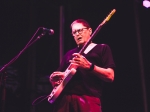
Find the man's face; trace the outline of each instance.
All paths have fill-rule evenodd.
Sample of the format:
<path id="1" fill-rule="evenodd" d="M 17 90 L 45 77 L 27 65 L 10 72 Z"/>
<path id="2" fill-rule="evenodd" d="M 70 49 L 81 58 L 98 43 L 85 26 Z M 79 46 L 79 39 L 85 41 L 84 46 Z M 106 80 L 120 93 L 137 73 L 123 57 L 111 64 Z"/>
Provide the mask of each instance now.
<path id="1" fill-rule="evenodd" d="M 88 28 L 82 25 L 84 24 L 80 23 L 74 23 L 72 26 L 72 35 L 73 35 L 77 45 L 82 46 L 87 42 L 90 37 L 91 33 L 92 33 L 92 29 L 90 28 Z"/>

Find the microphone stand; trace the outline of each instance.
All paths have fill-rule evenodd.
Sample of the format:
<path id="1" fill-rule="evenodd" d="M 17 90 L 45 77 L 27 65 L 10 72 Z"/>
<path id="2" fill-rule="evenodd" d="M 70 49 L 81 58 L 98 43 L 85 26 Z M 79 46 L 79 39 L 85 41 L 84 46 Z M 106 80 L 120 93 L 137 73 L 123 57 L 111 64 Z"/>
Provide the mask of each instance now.
<path id="1" fill-rule="evenodd" d="M 34 43 L 39 39 L 45 35 L 47 33 L 44 31 L 34 40 L 33 40 L 35 36 L 40 29 L 43 29 L 43 27 L 39 27 L 30 40 L 26 45 L 19 53 L 18 55 L 17 55 L 11 60 L 0 69 L 0 88 L 2 85 L 2 100 L 1 104 L 2 102 L 1 112 L 5 112 L 5 107 L 6 93 L 6 81 L 7 77 L 6 74 L 5 69 L 14 62 L 16 61 L 14 60 L 17 60 L 22 53 L 30 46 Z"/>

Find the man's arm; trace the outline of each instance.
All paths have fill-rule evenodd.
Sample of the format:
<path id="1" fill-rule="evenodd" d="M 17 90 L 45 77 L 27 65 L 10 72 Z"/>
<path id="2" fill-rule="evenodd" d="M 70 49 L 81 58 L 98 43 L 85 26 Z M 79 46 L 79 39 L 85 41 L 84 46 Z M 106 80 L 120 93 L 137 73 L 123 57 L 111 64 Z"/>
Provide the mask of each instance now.
<path id="1" fill-rule="evenodd" d="M 107 82 L 113 82 L 114 80 L 114 70 L 111 68 L 104 68 L 94 65 L 92 66 L 94 66 L 93 69 L 94 70 L 91 70 L 92 73 L 101 79 Z M 89 70 L 91 68 L 92 64 L 89 66 Z"/>
<path id="2" fill-rule="evenodd" d="M 83 69 L 88 70 L 90 72 L 91 72 L 101 79 L 107 82 L 112 82 L 114 79 L 114 70 L 111 68 L 103 68 L 96 65 L 94 65 L 90 62 L 83 56 L 77 53 L 74 53 L 73 56 L 76 56 L 71 60 L 69 61 L 74 64 L 75 64 L 79 67 Z"/>

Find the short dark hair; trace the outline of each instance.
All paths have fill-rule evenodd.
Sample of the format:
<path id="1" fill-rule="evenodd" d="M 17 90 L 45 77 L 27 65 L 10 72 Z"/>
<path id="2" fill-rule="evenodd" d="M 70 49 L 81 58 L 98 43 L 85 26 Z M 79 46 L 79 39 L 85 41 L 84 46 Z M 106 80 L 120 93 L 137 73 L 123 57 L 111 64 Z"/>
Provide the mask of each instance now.
<path id="1" fill-rule="evenodd" d="M 71 28 L 73 27 L 71 26 L 75 23 L 79 23 L 84 24 L 82 25 L 88 28 L 91 28 L 89 24 L 86 20 L 82 19 L 78 19 L 74 21 L 73 21 L 70 27 Z"/>

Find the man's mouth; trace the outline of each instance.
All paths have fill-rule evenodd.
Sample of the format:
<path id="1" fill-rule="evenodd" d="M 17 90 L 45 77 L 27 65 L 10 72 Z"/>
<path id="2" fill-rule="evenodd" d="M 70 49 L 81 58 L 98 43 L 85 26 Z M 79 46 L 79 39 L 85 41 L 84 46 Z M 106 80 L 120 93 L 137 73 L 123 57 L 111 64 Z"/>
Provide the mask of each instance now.
<path id="1" fill-rule="evenodd" d="M 77 38 L 77 40 L 79 41 L 83 38 L 81 37 Z"/>

